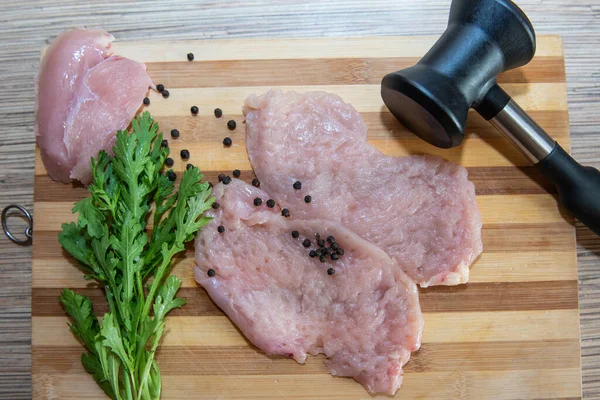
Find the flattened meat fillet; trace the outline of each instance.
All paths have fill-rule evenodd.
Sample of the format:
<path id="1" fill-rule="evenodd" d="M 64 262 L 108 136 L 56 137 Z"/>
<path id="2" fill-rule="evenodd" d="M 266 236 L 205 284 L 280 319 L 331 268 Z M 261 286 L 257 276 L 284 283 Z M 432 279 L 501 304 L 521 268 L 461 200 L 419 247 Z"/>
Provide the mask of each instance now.
<path id="1" fill-rule="evenodd" d="M 268 208 L 264 203 L 258 207 L 253 204 L 254 197 L 269 198 L 263 191 L 235 179 L 229 185 L 217 184 L 213 192 L 220 207 L 207 213 L 213 220 L 199 233 L 195 243 L 197 267 L 194 272 L 195 278 L 252 343 L 269 354 L 288 356 L 303 364 L 308 354 L 324 353 L 328 359 L 326 363 L 331 374 L 352 377 L 372 392 L 395 393 L 402 381 L 402 367 L 420 346 L 423 323 L 416 286 L 382 250 L 337 224 L 318 220 L 292 220 L 282 217 L 280 210 Z M 345 252 L 337 261 L 320 262 L 318 258 L 309 258 L 309 251 L 315 248 L 315 232 L 325 237 L 332 235 Z M 312 241 L 309 249 L 302 244 L 307 237 Z M 299 231 L 299 238 L 292 237 L 292 230 Z M 335 268 L 335 274 L 328 275 L 327 268 Z M 210 268 L 216 272 L 212 278 L 207 273 Z M 221 224 L 225 229 L 222 234 L 217 229 Z"/>
<path id="2" fill-rule="evenodd" d="M 337 95 L 321 92 L 301 93 L 272 91 L 260 96 L 251 96 L 246 100 L 244 111 L 246 118 L 246 144 L 250 160 L 263 189 L 290 210 L 292 219 L 323 219 L 339 223 L 381 248 L 402 267 L 408 276 L 423 287 L 434 285 L 452 285 L 467 282 L 469 274 L 469 267 L 482 251 L 481 232 L 482 223 L 475 197 L 474 185 L 468 181 L 466 168 L 433 156 L 390 157 L 381 153 L 367 142 L 367 128 L 360 114 Z M 302 185 L 300 191 L 293 188 L 294 181 L 300 181 Z M 304 202 L 305 195 L 311 195 L 311 203 Z"/>

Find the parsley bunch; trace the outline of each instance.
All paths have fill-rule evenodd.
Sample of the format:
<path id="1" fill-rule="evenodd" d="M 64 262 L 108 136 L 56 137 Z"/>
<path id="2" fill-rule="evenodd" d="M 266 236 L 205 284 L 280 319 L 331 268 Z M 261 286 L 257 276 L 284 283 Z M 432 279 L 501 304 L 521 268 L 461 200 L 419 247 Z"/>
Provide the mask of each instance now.
<path id="1" fill-rule="evenodd" d="M 174 185 L 161 171 L 169 149 L 161 146 L 162 136 L 150 113 L 146 112 L 132 121 L 132 132 L 122 131 L 117 132 L 113 158 L 102 150 L 91 163 L 93 180 L 89 188 L 91 196 L 76 203 L 72 211 L 79 214 L 77 223 L 63 224 L 59 239 L 61 246 L 76 259 L 88 280 L 96 280 L 104 289 L 109 309 L 100 322 L 94 313 L 91 299 L 65 288 L 59 299 L 72 322 L 70 328 L 88 351 L 81 356 L 82 364 L 108 396 L 114 399 L 159 399 L 161 392 L 160 370 L 155 359 L 156 350 L 164 333 L 167 312 L 185 304 L 185 299 L 175 297 L 182 280 L 175 276 L 168 276 L 173 256 L 184 250 L 184 243 L 192 240 L 196 232 L 210 220 L 202 215 L 214 202 L 208 183 L 201 183 L 202 176 L 196 167 L 185 171 L 181 179 L 178 192 L 174 192 Z M 147 234 L 147 225 L 152 207 L 154 212 L 152 233 Z"/>

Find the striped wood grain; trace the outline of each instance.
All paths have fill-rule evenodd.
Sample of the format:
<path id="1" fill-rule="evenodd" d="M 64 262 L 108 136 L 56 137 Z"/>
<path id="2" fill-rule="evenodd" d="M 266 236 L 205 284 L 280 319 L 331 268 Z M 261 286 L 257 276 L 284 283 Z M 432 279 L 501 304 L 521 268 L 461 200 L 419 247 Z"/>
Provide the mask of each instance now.
<path id="1" fill-rule="evenodd" d="M 173 154 L 186 147 L 192 155 L 186 163 L 175 157 L 175 171 L 180 172 L 188 161 L 201 167 L 209 181 L 238 167 L 247 181 L 253 177 L 244 146 L 241 106 L 246 95 L 263 92 L 273 86 L 301 91 L 328 90 L 339 94 L 365 116 L 369 141 L 384 153 L 396 156 L 427 153 L 440 155 L 466 166 L 475 185 L 483 220 L 484 253 L 473 266 L 470 284 L 458 287 L 437 287 L 421 290 L 420 297 L 426 323 L 422 349 L 407 364 L 404 384 L 396 398 L 507 398 L 581 398 L 581 386 L 575 234 L 571 219 L 561 213 L 548 187 L 528 162 L 482 119 L 471 112 L 467 138 L 461 148 L 440 151 L 416 139 L 394 119 L 381 102 L 378 83 L 384 72 L 412 64 L 431 45 L 433 38 L 384 38 L 200 41 L 164 43 L 115 43 L 116 50 L 146 63 L 155 83 L 165 83 L 172 95 L 166 100 L 152 92 L 150 110 L 165 133 L 178 127 L 182 138 L 169 141 Z M 193 251 L 190 245 L 184 254 L 175 261 L 174 272 L 184 280 L 180 294 L 189 301 L 183 309 L 173 311 L 158 359 L 163 372 L 164 398 L 252 398 L 345 399 L 372 398 L 353 380 L 329 377 L 320 357 L 310 358 L 304 366 L 280 357 L 268 357 L 252 347 L 192 279 Z M 72 203 L 87 195 L 84 188 L 51 182 L 36 152 L 34 204 L 36 212 L 32 275 L 32 372 L 35 398 L 95 398 L 103 396 L 79 364 L 81 349 L 66 327 L 66 318 L 56 299 L 62 287 L 72 287 L 94 299 L 99 315 L 108 310 L 100 289 L 83 280 L 73 261 L 65 256 L 56 239 L 61 223 L 73 220 Z M 537 57 L 529 66 L 500 76 L 499 81 L 535 119 L 568 149 L 570 143 L 562 45 L 558 37 L 540 37 Z M 225 127 L 228 119 L 238 120 L 238 129 L 232 133 Z M 235 145 L 226 149 L 220 142 L 224 136 L 231 136 Z M 220 120 L 211 115 L 215 106 L 225 110 Z M 201 108 L 198 117 L 189 116 L 190 105 Z M 183 59 L 192 50 L 197 58 L 192 64 Z"/>

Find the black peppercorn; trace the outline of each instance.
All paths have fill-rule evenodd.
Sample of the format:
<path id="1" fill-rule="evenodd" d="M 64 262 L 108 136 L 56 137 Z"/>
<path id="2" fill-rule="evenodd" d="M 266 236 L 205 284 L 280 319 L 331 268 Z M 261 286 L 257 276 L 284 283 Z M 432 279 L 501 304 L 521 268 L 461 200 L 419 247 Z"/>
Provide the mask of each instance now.
<path id="1" fill-rule="evenodd" d="M 331 244 L 331 243 L 335 242 L 335 238 L 332 236 L 328 236 L 327 238 L 327 242 Z"/>
<path id="2" fill-rule="evenodd" d="M 262 205 L 262 199 L 257 197 L 257 198 L 254 199 L 253 204 L 257 207 Z"/>
<path id="3" fill-rule="evenodd" d="M 335 260 L 334 261 L 339 259 L 339 255 L 336 253 L 332 254 L 331 255 L 331 260 Z"/>
<path id="4" fill-rule="evenodd" d="M 232 139 L 229 137 L 225 137 L 223 140 L 223 144 L 228 147 L 232 145 Z"/>
<path id="5" fill-rule="evenodd" d="M 164 85 L 162 84 L 158 84 L 156 87 L 156 88 L 158 92 L 162 92 L 164 89 Z"/>
<path id="6" fill-rule="evenodd" d="M 291 232 L 291 236 L 294 238 L 298 238 L 299 236 L 299 232 L 295 230 Z"/>
<path id="7" fill-rule="evenodd" d="M 225 175 L 223 174 L 219 174 L 218 177 L 218 181 L 221 182 L 222 182 L 225 177 Z"/>
<path id="8" fill-rule="evenodd" d="M 252 181 L 252 184 L 253 186 L 258 188 L 259 186 L 260 188 L 260 181 L 258 179 L 254 178 Z"/>
<path id="9" fill-rule="evenodd" d="M 172 167 L 174 164 L 174 160 L 172 158 L 168 157 L 165 161 L 165 165 L 168 167 Z"/>
<path id="10" fill-rule="evenodd" d="M 285 207 L 282 211 L 282 216 L 286 217 L 286 218 L 290 217 L 290 211 L 286 208 Z"/>
<path id="11" fill-rule="evenodd" d="M 147 97 L 146 96 L 143 100 L 143 104 L 147 106 L 148 105 L 150 105 L 150 99 Z"/>
<path id="12" fill-rule="evenodd" d="M 164 89 L 161 93 L 162 93 L 163 98 L 168 98 L 170 94 L 168 90 Z"/>
<path id="13" fill-rule="evenodd" d="M 193 164 L 189 163 L 186 165 L 186 170 L 190 170 L 190 169 L 194 168 Z"/>
<path id="14" fill-rule="evenodd" d="M 193 61 L 194 59 L 194 54 L 192 53 L 188 53 L 187 56 L 188 61 Z"/>
<path id="15" fill-rule="evenodd" d="M 198 107 L 196 106 L 192 106 L 190 110 L 192 114 L 193 115 L 197 115 L 199 111 Z"/>
<path id="16" fill-rule="evenodd" d="M 320 247 L 324 247 L 325 245 L 325 244 L 324 240 L 320 239 L 317 240 L 317 245 Z"/>
<path id="17" fill-rule="evenodd" d="M 268 199 L 266 203 L 267 207 L 272 208 L 274 208 L 275 204 L 275 201 L 272 199 Z"/>
<path id="18" fill-rule="evenodd" d="M 293 188 L 296 190 L 300 190 L 302 187 L 302 183 L 299 181 L 297 181 L 293 183 Z"/>
<path id="19" fill-rule="evenodd" d="M 218 209 L 220 206 L 220 204 L 216 202 L 213 202 L 212 204 L 212 208 L 214 209 Z"/>
<path id="20" fill-rule="evenodd" d="M 227 185 L 232 182 L 230 181 L 232 180 L 231 177 L 227 176 L 225 176 L 222 181 L 223 184 Z"/>
<path id="21" fill-rule="evenodd" d="M 168 170 L 167 176 L 170 181 L 175 181 L 176 179 L 176 173 L 174 171 L 170 170 L 169 172 Z"/>
<path id="22" fill-rule="evenodd" d="M 306 195 L 304 198 L 305 203 L 311 203 L 312 199 L 313 198 L 309 195 Z"/>
<path id="23" fill-rule="evenodd" d="M 161 143 L 161 146 L 164 147 L 168 147 L 168 141 L 167 139 L 163 139 Z"/>
<path id="24" fill-rule="evenodd" d="M 213 277 L 215 276 L 215 272 L 214 269 L 208 269 L 207 274 L 209 277 Z"/>
<path id="25" fill-rule="evenodd" d="M 340 248 L 336 250 L 336 253 L 341 256 L 342 255 L 344 255 L 344 249 Z"/>
<path id="26" fill-rule="evenodd" d="M 217 227 L 217 229 L 219 233 L 224 233 L 225 229 L 225 227 L 221 225 Z"/>
<path id="27" fill-rule="evenodd" d="M 335 242 L 333 243 L 331 243 L 330 248 L 333 250 L 337 250 L 339 247 L 339 245 Z"/>
<path id="28" fill-rule="evenodd" d="M 309 255 L 312 259 L 313 258 L 317 257 L 317 252 L 315 250 L 311 250 L 309 253 Z"/>
<path id="29" fill-rule="evenodd" d="M 183 149 L 180 151 L 180 155 L 183 160 L 185 160 L 189 159 L 190 155 L 189 151 L 187 149 Z"/>
<path id="30" fill-rule="evenodd" d="M 327 272 L 328 276 L 329 274 L 330 276 L 335 274 L 335 269 L 333 268 L 328 268 Z"/>
<path id="31" fill-rule="evenodd" d="M 241 174 L 241 171 L 237 169 L 234 169 L 232 173 L 235 178 L 239 178 Z"/>
<path id="32" fill-rule="evenodd" d="M 235 130 L 236 128 L 236 122 L 234 120 L 230 120 L 227 122 L 227 126 L 229 130 Z"/>
<path id="33" fill-rule="evenodd" d="M 174 138 L 178 138 L 180 136 L 180 132 L 176 129 L 172 129 L 170 133 L 173 139 Z"/>
<path id="34" fill-rule="evenodd" d="M 222 117 L 222 110 L 220 108 L 216 108 L 214 111 L 214 114 L 216 118 L 218 118 Z"/>
<path id="35" fill-rule="evenodd" d="M 309 239 L 305 239 L 302 244 L 303 244 L 303 246 L 307 248 L 310 247 L 311 243 Z"/>
<path id="36" fill-rule="evenodd" d="M 326 256 L 324 255 L 320 255 L 319 258 L 320 262 L 324 263 L 325 261 L 326 263 Z"/>

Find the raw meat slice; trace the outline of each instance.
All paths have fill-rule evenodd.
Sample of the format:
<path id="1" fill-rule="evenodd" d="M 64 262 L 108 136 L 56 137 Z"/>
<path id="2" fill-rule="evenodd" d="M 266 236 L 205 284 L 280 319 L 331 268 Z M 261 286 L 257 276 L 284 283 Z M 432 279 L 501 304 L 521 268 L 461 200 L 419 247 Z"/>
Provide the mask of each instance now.
<path id="1" fill-rule="evenodd" d="M 250 160 L 262 187 L 284 206 L 290 209 L 292 218 L 305 219 L 325 219 L 340 223 L 387 252 L 412 279 L 423 287 L 434 285 L 454 285 L 468 281 L 470 265 L 482 251 L 481 232 L 482 224 L 473 184 L 469 182 L 465 168 L 433 156 L 390 157 L 381 153 L 367 142 L 367 129 L 360 114 L 336 95 L 322 92 L 300 93 L 292 92 L 284 93 L 272 90 L 261 96 L 249 96 L 244 107 L 247 128 L 246 143 Z M 302 183 L 302 190 L 295 190 L 292 185 L 296 180 Z M 312 202 L 308 204 L 303 200 L 305 195 L 312 196 Z"/>
<path id="2" fill-rule="evenodd" d="M 206 213 L 215 219 L 198 234 L 195 244 L 197 266 L 194 271 L 195 279 L 204 287 L 215 302 L 235 323 L 252 343 L 269 354 L 289 356 L 302 364 L 309 354 L 324 353 L 328 358 L 326 365 L 333 375 L 353 377 L 371 392 L 395 393 L 402 381 L 402 367 L 420 346 L 423 323 L 416 286 L 409 279 L 382 250 L 337 224 L 318 220 L 290 220 L 283 217 L 277 208 L 271 209 L 264 205 L 257 207 L 253 205 L 253 198 L 270 198 L 263 191 L 235 179 L 229 185 L 217 184 L 213 191 L 220 208 Z M 313 250 L 315 232 L 323 236 L 332 235 L 345 252 L 337 261 L 320 262 L 318 258 L 311 258 L 302 243 L 305 238 L 311 238 Z M 296 229 L 301 236 L 294 239 L 290 233 Z M 219 224 L 225 227 L 224 233 L 217 233 Z M 326 272 L 332 266 L 336 273 L 331 276 Z M 208 276 L 209 268 L 216 272 L 213 278 Z"/>
<path id="3" fill-rule="evenodd" d="M 152 83 L 145 70 L 145 65 L 120 57 L 111 57 L 110 43 L 114 38 L 105 31 L 77 28 L 59 35 L 45 53 L 37 79 L 36 114 L 35 131 L 43 162 L 52 179 L 64 182 L 76 179 L 88 184 L 91 179 L 89 159 L 103 149 L 110 152 L 116 131 L 127 127 L 142 103 L 143 97 Z"/>

